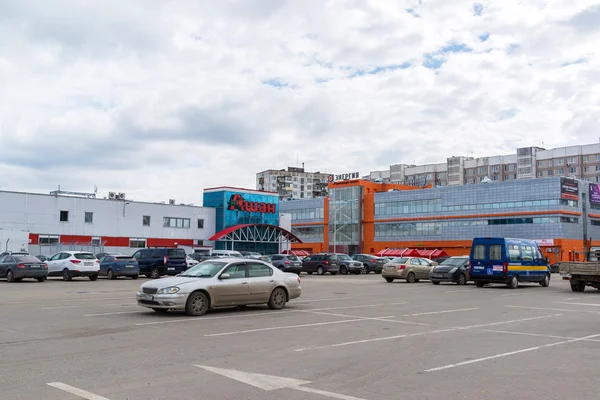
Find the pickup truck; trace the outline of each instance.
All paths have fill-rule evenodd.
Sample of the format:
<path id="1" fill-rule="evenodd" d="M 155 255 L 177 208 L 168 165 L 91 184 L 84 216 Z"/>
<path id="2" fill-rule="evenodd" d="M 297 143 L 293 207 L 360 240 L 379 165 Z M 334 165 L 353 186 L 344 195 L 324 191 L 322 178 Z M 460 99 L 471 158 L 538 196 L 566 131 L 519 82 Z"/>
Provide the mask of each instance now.
<path id="1" fill-rule="evenodd" d="M 559 272 L 561 275 L 563 280 L 569 280 L 572 291 L 577 292 L 583 292 L 587 286 L 591 286 L 597 289 L 600 289 L 600 261 L 595 262 L 562 262 L 559 266 Z"/>

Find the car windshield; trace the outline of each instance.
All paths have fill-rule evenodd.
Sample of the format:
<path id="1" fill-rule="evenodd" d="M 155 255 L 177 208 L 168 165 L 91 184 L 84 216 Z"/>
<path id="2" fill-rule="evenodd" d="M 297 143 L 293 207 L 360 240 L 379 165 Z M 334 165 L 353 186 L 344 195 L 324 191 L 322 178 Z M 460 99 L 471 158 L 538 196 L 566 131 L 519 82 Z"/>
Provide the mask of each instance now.
<path id="1" fill-rule="evenodd" d="M 125 261 L 133 259 L 133 257 L 129 256 L 125 256 L 121 255 L 119 256 L 114 256 L 117 260 L 124 261 Z"/>
<path id="2" fill-rule="evenodd" d="M 93 260 L 97 258 L 93 255 L 94 254 L 89 253 L 78 253 L 74 254 L 74 256 L 76 259 L 83 260 Z"/>
<path id="3" fill-rule="evenodd" d="M 208 278 L 215 276 L 227 263 L 223 262 L 211 261 L 205 261 L 189 269 L 179 276 L 185 277 L 189 277 Z"/>
<path id="4" fill-rule="evenodd" d="M 27 256 L 19 255 L 21 256 L 14 256 L 14 258 L 18 261 L 16 262 L 25 263 L 38 263 L 41 261 L 37 258 L 29 255 Z"/>
<path id="5" fill-rule="evenodd" d="M 399 258 L 395 258 L 390 262 L 394 263 L 398 263 L 401 264 L 406 263 L 408 259 L 403 257 L 397 257 Z"/>
<path id="6" fill-rule="evenodd" d="M 440 266 L 459 266 L 463 264 L 465 262 L 466 258 L 451 258 L 447 259 L 440 264 Z"/>
<path id="7" fill-rule="evenodd" d="M 348 255 L 338 255 L 338 259 L 341 260 L 345 261 L 352 260 Z"/>

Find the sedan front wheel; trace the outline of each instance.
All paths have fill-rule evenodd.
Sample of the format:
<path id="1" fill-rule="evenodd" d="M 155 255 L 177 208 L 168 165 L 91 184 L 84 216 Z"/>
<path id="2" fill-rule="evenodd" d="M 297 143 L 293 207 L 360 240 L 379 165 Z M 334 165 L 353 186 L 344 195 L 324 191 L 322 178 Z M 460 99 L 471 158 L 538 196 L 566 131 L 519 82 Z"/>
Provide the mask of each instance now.
<path id="1" fill-rule="evenodd" d="M 194 316 L 201 316 L 205 314 L 209 308 L 209 304 L 208 297 L 204 293 L 200 292 L 195 292 L 190 295 L 186 303 L 185 311 L 187 315 Z"/>

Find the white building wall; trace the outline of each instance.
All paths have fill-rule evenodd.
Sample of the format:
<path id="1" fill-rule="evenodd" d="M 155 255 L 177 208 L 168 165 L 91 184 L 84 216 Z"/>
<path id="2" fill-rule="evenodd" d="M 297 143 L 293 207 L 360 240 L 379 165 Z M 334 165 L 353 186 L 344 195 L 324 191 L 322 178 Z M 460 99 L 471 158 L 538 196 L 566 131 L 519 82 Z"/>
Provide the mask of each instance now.
<path id="1" fill-rule="evenodd" d="M 97 199 L 0 191 L 0 228 L 24 231 L 35 234 L 48 235 L 63 235 L 123 238 L 184 239 L 201 240 L 205 241 L 215 233 L 215 209 L 193 206 L 146 203 L 130 201 Z M 164 228 L 163 217 L 190 218 L 190 228 Z M 68 222 L 60 222 L 60 210 L 69 212 Z M 85 212 L 93 212 L 93 223 L 85 223 Z M 150 226 L 143 226 L 143 216 L 151 216 Z M 204 227 L 198 230 L 198 219 L 204 219 Z"/>
<path id="2" fill-rule="evenodd" d="M 19 251 L 28 249 L 29 239 L 29 232 L 20 230 L 6 229 L 0 228 L 0 252 L 9 251 Z"/>

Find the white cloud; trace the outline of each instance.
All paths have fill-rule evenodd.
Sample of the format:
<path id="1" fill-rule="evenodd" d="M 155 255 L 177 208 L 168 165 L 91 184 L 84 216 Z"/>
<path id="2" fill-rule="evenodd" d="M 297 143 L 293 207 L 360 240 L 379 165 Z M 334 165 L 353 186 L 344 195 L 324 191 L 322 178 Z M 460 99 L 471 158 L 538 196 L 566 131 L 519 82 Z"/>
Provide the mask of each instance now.
<path id="1" fill-rule="evenodd" d="M 323 1 L 235 0 L 212 2 L 142 0 L 120 1 L 57 0 L 43 3 L 32 1 L 0 2 L 0 36 L 11 39 L 0 42 L 0 185 L 3 189 L 49 191 L 59 185 L 70 190 L 124 191 L 140 200 L 167 200 L 201 203 L 202 187 L 225 185 L 254 187 L 255 172 L 305 162 L 307 169 L 336 172 L 351 170 L 369 171 L 386 168 L 390 164 L 443 162 L 449 155 L 485 155 L 513 153 L 517 147 L 543 144 L 547 147 L 596 142 L 599 135 L 595 124 L 600 118 L 600 60 L 595 43 L 600 39 L 600 8 L 586 0 L 478 2 L 436 0 L 384 1 L 363 0 Z"/>

